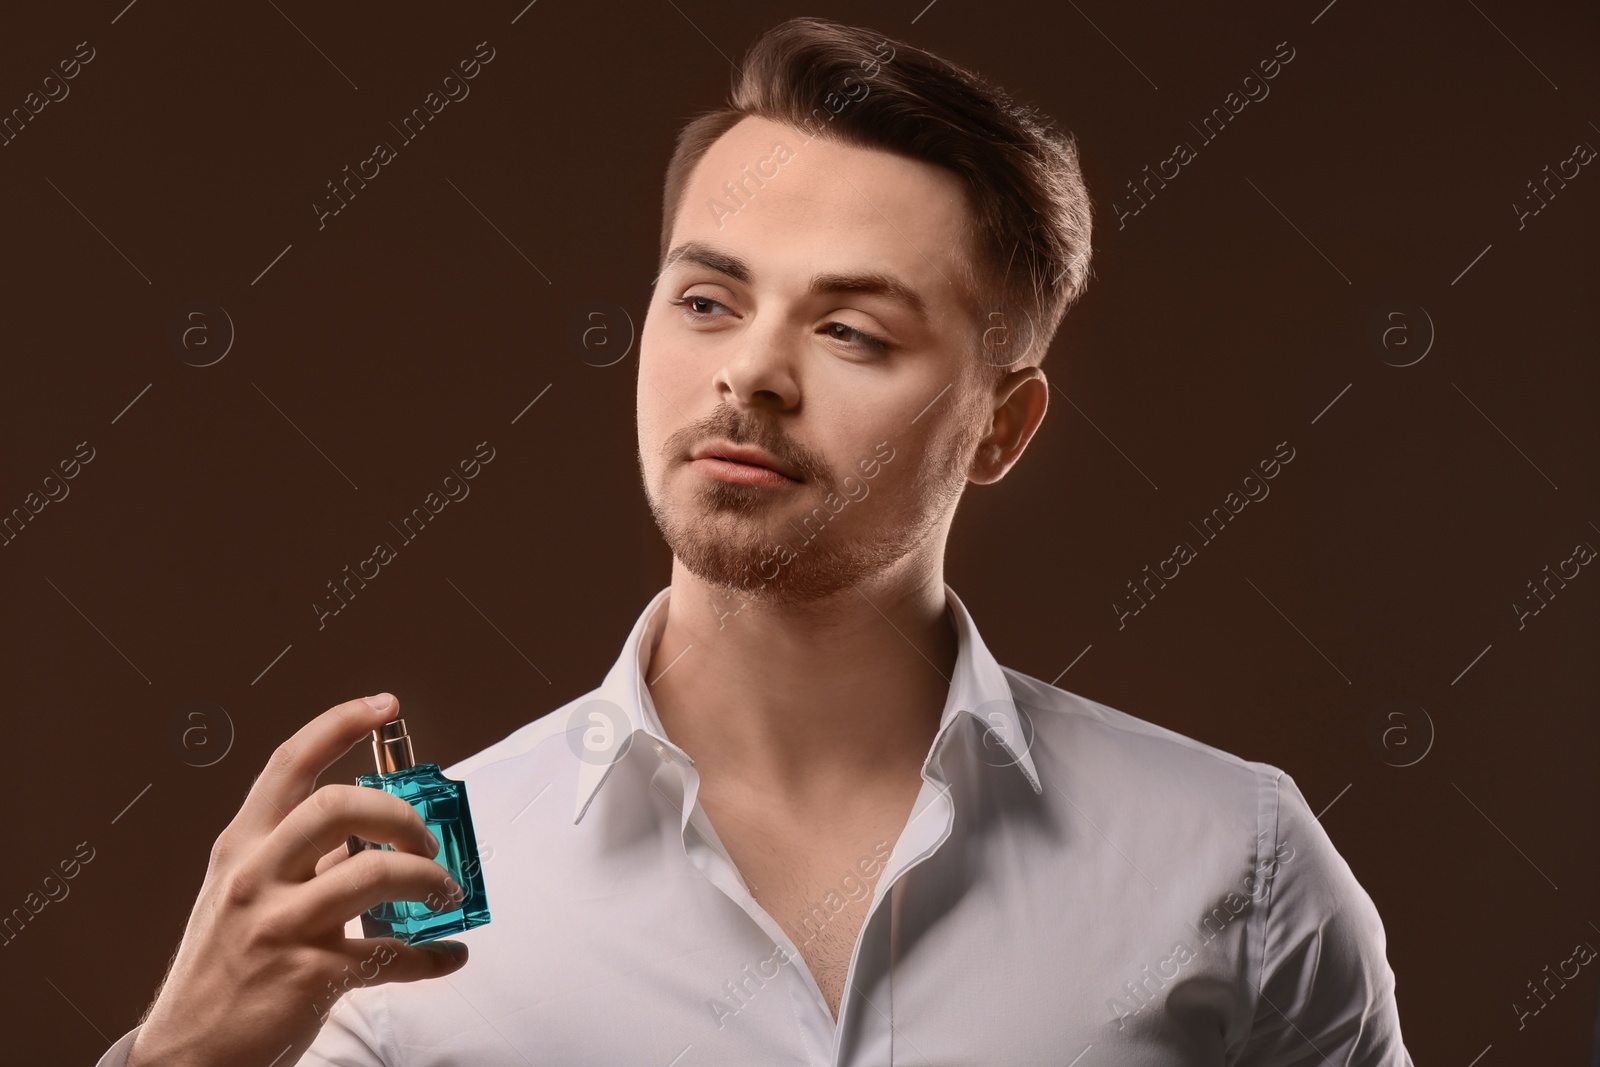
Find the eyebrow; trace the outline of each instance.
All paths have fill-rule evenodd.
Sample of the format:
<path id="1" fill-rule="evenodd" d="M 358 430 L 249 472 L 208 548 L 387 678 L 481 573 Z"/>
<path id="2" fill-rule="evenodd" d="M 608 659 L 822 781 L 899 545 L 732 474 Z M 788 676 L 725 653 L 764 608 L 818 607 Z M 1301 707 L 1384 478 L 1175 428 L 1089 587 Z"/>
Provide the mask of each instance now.
<path id="1" fill-rule="evenodd" d="M 915 289 L 891 275 L 876 270 L 848 273 L 823 272 L 813 275 L 808 286 L 809 295 L 840 294 L 857 294 L 881 296 L 902 304 L 926 324 L 931 322 L 926 301 Z M 690 262 L 725 275 L 742 284 L 749 284 L 754 274 L 745 261 L 732 253 L 701 242 L 691 241 L 676 246 L 669 252 L 661 274 L 679 261 Z"/>

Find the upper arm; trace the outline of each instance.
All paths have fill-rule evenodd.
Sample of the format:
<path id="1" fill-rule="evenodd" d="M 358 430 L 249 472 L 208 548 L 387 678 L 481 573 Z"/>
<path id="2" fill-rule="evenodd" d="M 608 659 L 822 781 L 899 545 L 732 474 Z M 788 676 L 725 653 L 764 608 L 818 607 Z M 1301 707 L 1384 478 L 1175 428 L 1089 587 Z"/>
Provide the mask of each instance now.
<path id="1" fill-rule="evenodd" d="M 1293 779 L 1286 772 L 1278 776 L 1273 880 L 1268 893 L 1261 973 L 1249 977 L 1258 1000 L 1251 1030 L 1236 1067 L 1412 1067 L 1403 1043 L 1395 998 L 1395 979 L 1387 960 L 1385 932 L 1376 907 L 1309 808 Z"/>

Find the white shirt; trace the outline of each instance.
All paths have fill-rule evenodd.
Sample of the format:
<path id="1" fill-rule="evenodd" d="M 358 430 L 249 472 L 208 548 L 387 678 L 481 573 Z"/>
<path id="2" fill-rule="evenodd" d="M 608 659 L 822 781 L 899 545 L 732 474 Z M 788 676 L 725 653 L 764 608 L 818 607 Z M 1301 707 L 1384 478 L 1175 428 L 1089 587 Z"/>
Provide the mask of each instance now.
<path id="1" fill-rule="evenodd" d="M 1401 1034 L 1380 916 L 1286 772 L 1230 754 L 1001 666 L 987 650 L 960 599 L 945 586 L 960 651 L 919 796 L 900 836 L 859 861 L 861 874 L 879 874 L 854 951 L 837 1025 L 793 940 L 753 898 L 696 800 L 699 777 L 689 757 L 665 735 L 642 676 L 663 626 L 670 587 L 651 600 L 602 685 L 446 771 L 467 782 L 493 921 L 461 935 L 472 955 L 458 974 L 422 982 L 363 986 L 345 995 L 300 1063 L 317 1067 L 814 1065 L 845 1066 L 986 1064 L 1116 1067 L 1412 1066 Z M 818 927 L 866 887 L 852 872 L 812 910 Z M 99 1064 L 121 1065 L 131 1032 Z"/>

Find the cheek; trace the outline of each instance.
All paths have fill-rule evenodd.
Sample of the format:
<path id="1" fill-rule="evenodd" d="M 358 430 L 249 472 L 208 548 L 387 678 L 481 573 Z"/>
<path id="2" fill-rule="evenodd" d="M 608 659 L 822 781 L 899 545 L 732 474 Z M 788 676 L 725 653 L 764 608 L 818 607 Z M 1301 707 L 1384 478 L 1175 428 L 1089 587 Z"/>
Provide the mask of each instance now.
<path id="1" fill-rule="evenodd" d="M 685 401 L 704 391 L 716 369 L 709 361 L 713 356 L 708 346 L 695 343 L 697 337 L 675 327 L 664 318 L 676 310 L 668 308 L 664 313 L 652 306 L 640 331 L 638 386 L 641 412 L 662 406 L 670 411 L 675 403 L 691 418 L 693 410 Z"/>
<path id="2" fill-rule="evenodd" d="M 636 413 L 642 442 L 646 444 L 671 430 L 664 427 L 665 413 L 671 412 L 673 403 L 682 403 L 674 391 L 683 389 L 683 376 L 674 363 L 670 339 L 654 320 L 653 311 L 641 331 L 636 390 Z"/>
<path id="3" fill-rule="evenodd" d="M 641 397 L 647 389 L 646 382 L 655 380 L 659 373 L 657 366 L 665 339 L 662 332 L 657 313 L 652 305 L 641 327 L 639 343 L 638 378 Z"/>
<path id="4" fill-rule="evenodd" d="M 662 453 L 666 440 L 675 430 L 683 425 L 683 420 L 672 412 L 669 404 L 652 388 L 644 383 L 641 372 L 641 386 L 637 398 L 636 421 L 637 445 L 645 469 L 655 476 L 664 465 Z"/>
<path id="5" fill-rule="evenodd" d="M 911 429 L 920 432 L 903 434 L 901 438 L 891 442 L 896 449 L 895 460 L 888 465 L 889 471 L 899 466 L 898 480 L 907 483 L 916 482 L 926 493 L 933 484 L 942 484 L 964 472 L 972 435 L 958 410 L 941 408 L 937 405 Z M 937 422 L 927 426 L 936 416 L 941 416 Z"/>

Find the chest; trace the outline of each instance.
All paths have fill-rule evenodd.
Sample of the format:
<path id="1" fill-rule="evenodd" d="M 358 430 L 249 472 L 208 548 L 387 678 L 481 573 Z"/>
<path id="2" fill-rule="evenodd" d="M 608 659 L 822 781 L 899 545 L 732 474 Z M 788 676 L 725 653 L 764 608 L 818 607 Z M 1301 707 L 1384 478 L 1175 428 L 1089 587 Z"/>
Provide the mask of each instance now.
<path id="1" fill-rule="evenodd" d="M 850 963 L 877 884 L 905 821 L 905 812 L 889 812 L 830 825 L 822 833 L 815 827 L 779 829 L 763 827 L 725 811 L 719 823 L 716 810 L 707 809 L 724 847 L 758 903 L 789 936 L 837 1019 Z"/>
<path id="2" fill-rule="evenodd" d="M 753 868 L 752 888 L 755 899 L 784 929 L 803 958 L 836 1019 L 854 949 L 868 911 L 877 877 L 859 877 L 841 856 L 833 856 L 831 862 L 821 862 L 796 873 L 773 866 Z"/>

